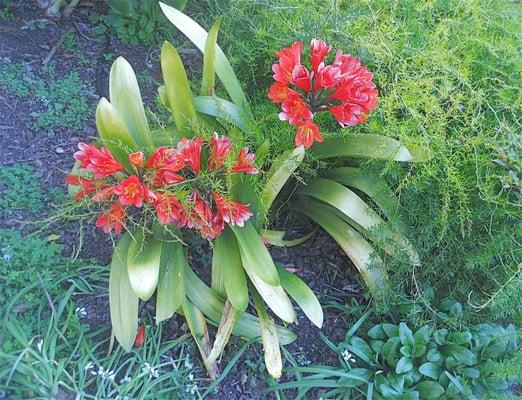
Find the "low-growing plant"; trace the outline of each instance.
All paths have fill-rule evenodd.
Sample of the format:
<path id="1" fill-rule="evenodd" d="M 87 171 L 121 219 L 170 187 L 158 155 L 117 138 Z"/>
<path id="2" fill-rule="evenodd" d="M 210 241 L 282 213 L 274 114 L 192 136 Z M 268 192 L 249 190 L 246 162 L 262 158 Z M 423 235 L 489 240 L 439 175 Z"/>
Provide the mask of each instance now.
<path id="1" fill-rule="evenodd" d="M 26 210 L 35 213 L 42 209 L 44 197 L 43 192 L 38 182 L 38 179 L 33 168 L 26 164 L 16 164 L 11 166 L 6 166 L 0 169 L 0 215 L 8 216 L 20 210 Z"/>
<path id="2" fill-rule="evenodd" d="M 37 102 L 37 111 L 31 114 L 33 118 L 31 128 L 36 131 L 44 129 L 50 131 L 61 128 L 81 129 L 88 117 L 90 108 L 88 98 L 91 89 L 80 77 L 77 71 L 70 72 L 64 76 L 60 76 L 56 73 L 54 65 L 49 64 L 40 71 L 34 71 L 27 63 L 12 63 L 8 60 L 0 60 L 0 87 L 4 88 L 20 97 L 34 96 Z"/>
<path id="3" fill-rule="evenodd" d="M 283 383 L 272 387 L 278 390 L 293 388 L 300 390 L 296 399 L 306 398 L 307 393 L 314 388 L 331 388 L 321 397 L 325 399 L 437 399 L 481 399 L 488 395 L 497 395 L 507 391 L 514 376 L 499 376 L 496 371 L 498 363 L 509 360 L 518 348 L 518 334 L 513 324 L 506 327 L 493 323 L 461 326 L 426 324 L 416 328 L 409 322 L 391 323 L 385 322 L 374 325 L 366 331 L 360 328 L 371 314 L 371 309 L 358 319 L 346 334 L 346 339 L 338 345 L 327 343 L 339 356 L 340 367 L 316 366 L 290 368 L 289 371 L 306 374 L 294 382 Z M 442 303 L 459 303 L 447 300 Z"/>
<path id="4" fill-rule="evenodd" d="M 156 0 L 130 0 L 126 1 L 116 0 L 106 0 L 109 7 L 109 13 L 105 18 L 107 24 L 117 35 L 122 41 L 134 44 L 142 43 L 146 44 L 150 44 L 160 39 L 161 32 L 164 32 L 167 22 Z M 185 0 L 170 0 L 165 3 L 182 11 L 188 1 Z"/>

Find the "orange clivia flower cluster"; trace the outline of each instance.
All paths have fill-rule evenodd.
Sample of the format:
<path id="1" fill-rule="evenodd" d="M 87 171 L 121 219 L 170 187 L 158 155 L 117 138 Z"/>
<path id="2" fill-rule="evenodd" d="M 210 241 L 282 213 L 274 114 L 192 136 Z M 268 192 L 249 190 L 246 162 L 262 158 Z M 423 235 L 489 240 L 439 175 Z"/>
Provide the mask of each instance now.
<path id="1" fill-rule="evenodd" d="M 174 224 L 178 227 L 197 229 L 203 238 L 213 239 L 221 233 L 226 224 L 241 226 L 253 215 L 247 206 L 228 197 L 224 189 L 217 190 L 216 187 L 224 187 L 227 175 L 243 173 L 254 174 L 258 172 L 254 165 L 255 155 L 246 147 L 235 153 L 230 138 L 215 133 L 209 142 L 200 137 L 190 139 L 182 138 L 175 147 L 159 147 L 147 159 L 142 151 L 134 152 L 127 156 L 131 169 L 125 168 L 106 147 L 99 148 L 93 145 L 78 143 L 79 150 L 73 155 L 79 163 L 79 169 L 92 173 L 92 178 L 75 175 L 67 175 L 66 183 L 79 187 L 74 199 L 79 200 L 88 197 L 95 203 L 99 203 L 103 209 L 96 219 L 96 226 L 107 233 L 113 231 L 117 234 L 121 233 L 127 222 L 130 207 L 143 210 L 152 208 L 158 221 L 165 225 Z M 201 160 L 207 160 L 204 166 Z"/>
<path id="2" fill-rule="evenodd" d="M 309 69 L 301 63 L 301 58 L 303 42 L 296 42 L 292 45 L 277 52 L 278 63 L 272 65 L 273 77 L 276 82 L 270 87 L 268 97 L 275 103 L 280 103 L 282 111 L 279 115 L 281 120 L 287 120 L 290 124 L 298 126 L 295 141 L 296 146 L 304 146 L 309 149 L 315 141 L 322 142 L 324 138 L 319 131 L 319 127 L 312 121 L 316 112 L 329 111 L 341 126 L 352 126 L 365 122 L 369 112 L 377 107 L 378 102 L 376 86 L 372 81 L 373 75 L 357 58 L 338 50 L 332 64 L 325 64 L 325 58 L 333 47 L 318 39 L 312 39 L 310 45 L 310 64 Z"/>

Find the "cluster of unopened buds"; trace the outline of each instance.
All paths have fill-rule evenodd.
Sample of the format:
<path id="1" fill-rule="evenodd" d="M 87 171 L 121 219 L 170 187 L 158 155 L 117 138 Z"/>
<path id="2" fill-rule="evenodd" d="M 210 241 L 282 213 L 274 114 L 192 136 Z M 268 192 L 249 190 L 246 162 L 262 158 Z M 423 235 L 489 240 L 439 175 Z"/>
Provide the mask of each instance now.
<path id="1" fill-rule="evenodd" d="M 271 86 L 268 95 L 273 102 L 281 104 L 282 111 L 279 115 L 281 120 L 287 120 L 290 124 L 298 126 L 295 141 L 296 146 L 304 146 L 309 149 L 315 141 L 323 141 L 318 125 L 312 122 L 315 114 L 322 111 L 329 111 L 341 126 L 352 126 L 365 122 L 369 112 L 377 107 L 378 102 L 376 86 L 372 81 L 373 75 L 357 58 L 338 50 L 332 64 L 325 64 L 325 59 L 332 47 L 319 39 L 312 39 L 310 46 L 310 69 L 301 63 L 301 58 L 303 42 L 296 42 L 292 45 L 277 52 L 278 63 L 274 64 L 272 68 L 274 73 L 273 77 L 276 82 Z"/>
<path id="2" fill-rule="evenodd" d="M 195 229 L 205 238 L 212 240 L 221 233 L 226 224 L 242 226 L 252 215 L 247 205 L 231 200 L 226 192 L 226 178 L 231 174 L 255 174 L 259 171 L 253 165 L 255 157 L 246 146 L 236 154 L 230 139 L 225 136 L 219 136 L 215 133 L 209 142 L 200 137 L 190 139 L 182 138 L 175 147 L 158 147 L 147 160 L 143 152 L 139 151 L 129 154 L 127 167 L 120 163 L 107 148 L 83 143 L 78 143 L 79 150 L 73 155 L 79 163 L 80 170 L 88 171 L 93 178 L 76 175 L 67 175 L 66 183 L 80 187 L 74 198 L 80 200 L 88 197 L 94 202 L 100 204 L 103 211 L 97 217 L 96 226 L 108 233 L 112 231 L 120 235 L 130 214 L 135 215 L 130 208 L 141 209 L 152 209 L 161 224 Z"/>

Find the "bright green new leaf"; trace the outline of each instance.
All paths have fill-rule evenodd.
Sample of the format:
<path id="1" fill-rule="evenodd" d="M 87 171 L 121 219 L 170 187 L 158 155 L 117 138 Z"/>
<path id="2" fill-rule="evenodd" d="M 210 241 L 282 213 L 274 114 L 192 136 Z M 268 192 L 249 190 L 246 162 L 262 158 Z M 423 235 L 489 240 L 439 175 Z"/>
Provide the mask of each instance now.
<path id="1" fill-rule="evenodd" d="M 129 248 L 127 259 L 127 266 L 130 283 L 134 291 L 142 300 L 146 301 L 151 297 L 155 290 L 158 282 L 161 259 L 162 247 L 162 241 L 155 240 L 152 235 L 145 234 L 140 230 L 134 232 Z"/>
<path id="2" fill-rule="evenodd" d="M 353 262 L 366 283 L 371 293 L 379 299 L 386 298 L 388 289 L 388 275 L 382 261 L 378 255 L 374 253 L 372 246 L 356 231 L 349 225 L 340 218 L 326 208 L 319 205 L 310 204 L 304 203 L 296 203 L 293 207 L 294 210 L 308 216 L 329 233 Z"/>
<path id="3" fill-rule="evenodd" d="M 210 30 L 206 39 L 203 54 L 203 71 L 201 87 L 201 96 L 213 96 L 215 91 L 215 64 L 217 40 L 220 24 L 219 20 L 214 23 L 214 24 Z"/>
<path id="4" fill-rule="evenodd" d="M 344 157 L 356 157 L 391 160 L 407 162 L 420 162 L 428 160 L 431 157 L 427 151 L 413 146 L 411 150 L 398 141 L 389 137 L 377 135 L 353 134 L 342 137 L 328 137 L 321 143 L 315 143 L 310 152 L 317 157 L 321 158 Z"/>
<path id="5" fill-rule="evenodd" d="M 181 305 L 185 298 L 184 272 L 186 267 L 187 262 L 182 245 L 177 242 L 164 242 L 162 246 L 162 250 L 156 301 L 156 323 L 170 318 Z"/>
<path id="6" fill-rule="evenodd" d="M 250 119 L 252 115 L 247 99 L 235 74 L 230 63 L 221 49 L 216 44 L 215 65 L 215 70 L 230 98 Z M 172 23 L 202 52 L 204 52 L 208 34 L 202 27 L 189 17 L 176 9 L 160 2 L 160 6 L 167 19 Z"/>
<path id="7" fill-rule="evenodd" d="M 126 259 L 129 246 L 132 240 L 129 234 L 127 233 L 122 236 L 114 251 L 111 264 L 111 268 L 109 280 L 109 301 L 111 321 L 113 331 L 116 338 L 120 344 L 126 351 L 130 351 L 134 342 L 138 327 L 138 308 L 139 298 L 134 292 L 132 288 L 128 277 Z"/>
<path id="8" fill-rule="evenodd" d="M 214 241 L 213 258 L 213 264 L 219 265 L 222 273 L 226 295 L 233 307 L 240 311 L 245 311 L 248 305 L 248 291 L 245 273 L 241 262 L 241 258 L 236 238 L 231 230 L 227 227 Z"/>
<path id="9" fill-rule="evenodd" d="M 284 289 L 301 308 L 306 316 L 309 318 L 311 322 L 319 328 L 321 328 L 323 323 L 323 310 L 317 298 L 312 290 L 300 278 L 281 267 L 277 267 L 281 282 L 281 285 Z"/>
<path id="10" fill-rule="evenodd" d="M 183 131 L 188 124 L 190 120 L 196 119 L 196 113 L 192 98 L 192 94 L 183 63 L 177 51 L 169 42 L 165 41 L 163 44 L 160 57 L 162 73 L 165 85 L 168 103 L 175 123 L 179 131 Z"/>
<path id="11" fill-rule="evenodd" d="M 272 377 L 279 379 L 282 373 L 282 362 L 278 338 L 273 319 L 269 317 L 264 305 L 259 294 L 252 287 L 252 292 L 253 302 L 259 318 L 261 330 L 264 353 L 264 359 L 267 370 Z"/>
<path id="12" fill-rule="evenodd" d="M 232 231 L 236 237 L 242 254 L 243 266 L 249 274 L 254 274 L 269 285 L 275 286 L 279 286 L 279 276 L 271 256 L 265 246 L 260 236 L 250 221 L 246 221 L 243 228 L 231 226 Z"/>
<path id="13" fill-rule="evenodd" d="M 146 116 L 136 76 L 132 67 L 123 57 L 118 57 L 114 62 L 110 70 L 109 83 L 110 101 L 125 123 L 135 142 L 142 148 L 147 148 L 153 146 L 150 130 Z"/>
<path id="14" fill-rule="evenodd" d="M 132 171 L 132 167 L 128 159 L 128 154 L 138 149 L 138 145 L 129 131 L 125 123 L 113 105 L 104 98 L 102 98 L 99 103 L 96 110 L 96 121 L 97 129 L 104 145 L 108 148 L 118 161 Z"/>
<path id="15" fill-rule="evenodd" d="M 236 125 L 239 129 L 244 130 L 245 128 L 245 123 L 242 116 L 241 111 L 234 103 L 215 96 L 199 96 L 192 99 L 197 112 L 219 118 Z"/>

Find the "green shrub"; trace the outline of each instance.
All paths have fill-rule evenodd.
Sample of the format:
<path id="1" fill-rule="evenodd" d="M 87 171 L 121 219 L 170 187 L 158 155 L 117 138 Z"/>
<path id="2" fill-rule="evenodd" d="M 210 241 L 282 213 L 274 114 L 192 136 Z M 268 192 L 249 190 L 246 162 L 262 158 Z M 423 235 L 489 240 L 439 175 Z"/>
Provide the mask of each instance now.
<path id="1" fill-rule="evenodd" d="M 468 300 L 479 309 L 487 308 L 493 314 L 513 317 L 521 312 L 520 301 L 522 276 L 520 272 L 522 231 L 520 207 L 512 189 L 503 191 L 500 176 L 514 177 L 504 166 L 495 164 L 499 148 L 517 148 L 514 143 L 520 140 L 520 117 L 522 110 L 522 98 L 519 88 L 522 75 L 519 11 L 510 1 L 493 2 L 484 0 L 416 2 L 411 0 L 328 2 L 286 0 L 275 2 L 265 2 L 208 0 L 200 6 L 188 4 L 206 26 L 216 16 L 223 17 L 220 43 L 257 106 L 254 111 L 259 120 L 265 123 L 258 133 L 260 143 L 266 134 L 275 145 L 291 142 L 292 135 L 277 118 L 277 106 L 267 106 L 266 94 L 270 83 L 275 52 L 299 39 L 308 42 L 311 37 L 319 37 L 350 53 L 359 55 L 375 76 L 380 92 L 380 105 L 367 124 L 348 129 L 350 133 L 384 134 L 398 139 L 406 145 L 419 144 L 430 148 L 433 155 L 431 161 L 413 166 L 370 162 L 366 167 L 378 172 L 394 185 L 404 207 L 401 211 L 414 228 L 409 236 L 419 250 L 423 266 L 414 271 L 403 262 L 387 260 L 396 285 L 407 292 L 415 291 L 415 282 L 427 282 L 462 300 Z"/>

